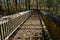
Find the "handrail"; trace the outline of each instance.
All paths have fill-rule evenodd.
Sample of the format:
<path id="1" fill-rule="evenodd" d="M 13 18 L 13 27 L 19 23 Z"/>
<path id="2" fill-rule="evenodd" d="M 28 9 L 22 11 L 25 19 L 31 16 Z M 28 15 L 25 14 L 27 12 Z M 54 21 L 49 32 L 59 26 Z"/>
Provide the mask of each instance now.
<path id="1" fill-rule="evenodd" d="M 48 30 L 51 35 L 52 39 L 53 40 L 60 40 L 60 19 L 59 19 L 56 17 L 52 15 L 47 13 L 48 12 L 42 11 L 40 11 L 40 14 Z"/>
<path id="2" fill-rule="evenodd" d="M 55 16 L 48 13 L 44 11 L 39 11 L 43 13 L 41 14 L 43 14 L 49 18 L 54 22 L 59 25 L 60 25 L 60 19 Z"/>
<path id="3" fill-rule="evenodd" d="M 1 18 L 0 21 L 0 34 L 1 38 L 0 39 L 2 40 L 6 40 L 17 30 L 24 21 L 26 21 L 26 20 L 31 14 L 31 10 L 29 11 L 22 12 L 24 14 L 22 15 L 21 16 L 21 12 L 13 15 L 6 16 Z"/>

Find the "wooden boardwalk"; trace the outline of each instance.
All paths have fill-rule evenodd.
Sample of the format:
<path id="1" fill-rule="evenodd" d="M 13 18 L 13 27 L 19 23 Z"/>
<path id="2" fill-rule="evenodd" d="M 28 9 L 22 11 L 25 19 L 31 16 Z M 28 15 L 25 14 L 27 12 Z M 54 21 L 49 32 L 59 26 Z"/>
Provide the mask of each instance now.
<path id="1" fill-rule="evenodd" d="M 19 29 L 15 36 L 10 38 L 9 40 L 35 40 L 36 37 L 38 37 L 38 40 L 41 40 L 39 39 L 43 36 L 39 34 L 42 32 L 42 28 L 40 20 L 40 16 L 37 14 L 33 14 L 35 15 L 31 15 L 30 19 L 29 17 L 28 19 Z"/>

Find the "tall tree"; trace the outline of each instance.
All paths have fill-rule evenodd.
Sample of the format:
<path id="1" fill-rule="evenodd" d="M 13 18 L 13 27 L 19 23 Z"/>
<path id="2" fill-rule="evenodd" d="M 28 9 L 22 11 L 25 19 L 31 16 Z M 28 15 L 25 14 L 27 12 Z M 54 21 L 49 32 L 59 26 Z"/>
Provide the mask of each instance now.
<path id="1" fill-rule="evenodd" d="M 38 0 L 36 0 L 36 8 L 38 11 Z"/>
<path id="2" fill-rule="evenodd" d="M 47 0 L 47 7 L 50 9 L 52 5 L 52 0 Z"/>
<path id="3" fill-rule="evenodd" d="M 17 0 L 15 0 L 15 5 L 17 11 Z"/>
<path id="4" fill-rule="evenodd" d="M 10 0 L 6 0 L 8 9 L 8 16 L 10 12 L 9 6 Z"/>
<path id="5" fill-rule="evenodd" d="M 27 11 L 27 0 L 25 0 L 25 5 Z"/>
<path id="6" fill-rule="evenodd" d="M 28 0 L 28 7 L 30 11 L 30 0 Z"/>
<path id="7" fill-rule="evenodd" d="M 2 5 L 1 4 L 2 4 L 1 0 L 0 0 L 0 14 L 3 14 L 1 13 L 2 11 Z"/>

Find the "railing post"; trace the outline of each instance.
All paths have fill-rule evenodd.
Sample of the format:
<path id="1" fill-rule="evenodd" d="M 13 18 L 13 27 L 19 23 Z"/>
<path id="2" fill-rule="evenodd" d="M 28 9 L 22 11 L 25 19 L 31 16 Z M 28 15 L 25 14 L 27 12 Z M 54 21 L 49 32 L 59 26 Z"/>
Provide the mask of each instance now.
<path id="1" fill-rule="evenodd" d="M 0 25 L 1 35 L 1 40 L 4 40 L 4 36 L 3 27 L 3 19 L 0 20 L 2 24 Z"/>
<path id="2" fill-rule="evenodd" d="M 1 26 L 0 24 L 0 40 L 4 40 L 2 38 Z"/>

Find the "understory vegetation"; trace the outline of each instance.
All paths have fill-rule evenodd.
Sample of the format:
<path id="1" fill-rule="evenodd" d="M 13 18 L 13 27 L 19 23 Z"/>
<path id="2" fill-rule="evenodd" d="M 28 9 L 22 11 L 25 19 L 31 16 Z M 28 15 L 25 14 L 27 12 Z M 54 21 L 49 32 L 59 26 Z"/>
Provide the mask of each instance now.
<path id="1" fill-rule="evenodd" d="M 60 0 L 0 0 L 0 15 L 4 15 L 2 16 L 8 15 L 15 14 L 15 13 L 23 11 L 32 9 L 43 10 L 47 12 L 60 18 Z"/>

